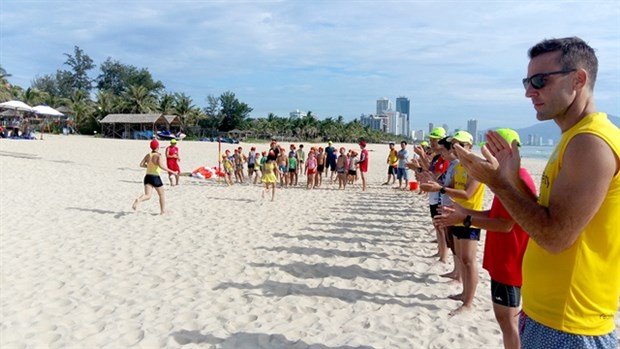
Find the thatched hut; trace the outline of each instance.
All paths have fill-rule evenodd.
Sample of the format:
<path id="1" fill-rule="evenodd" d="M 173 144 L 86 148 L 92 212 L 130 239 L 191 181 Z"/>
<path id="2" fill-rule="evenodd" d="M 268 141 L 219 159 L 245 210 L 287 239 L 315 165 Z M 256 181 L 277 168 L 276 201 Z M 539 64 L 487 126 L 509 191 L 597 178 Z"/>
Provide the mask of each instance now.
<path id="1" fill-rule="evenodd" d="M 150 114 L 109 114 L 100 121 L 102 128 L 102 133 L 104 137 L 119 138 L 149 139 L 156 135 L 156 132 L 162 130 L 171 131 L 171 127 L 181 128 L 181 122 L 179 117 L 174 115 Z"/>

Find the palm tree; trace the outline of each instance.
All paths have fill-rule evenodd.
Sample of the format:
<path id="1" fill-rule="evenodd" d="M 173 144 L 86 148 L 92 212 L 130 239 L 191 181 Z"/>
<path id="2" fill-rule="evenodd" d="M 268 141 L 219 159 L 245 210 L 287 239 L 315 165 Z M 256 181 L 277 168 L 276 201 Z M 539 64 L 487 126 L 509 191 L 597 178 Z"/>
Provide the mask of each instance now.
<path id="1" fill-rule="evenodd" d="M 128 91 L 123 95 L 125 102 L 125 110 L 126 112 L 139 114 L 144 113 L 149 113 L 153 111 L 157 110 L 156 101 L 154 95 L 150 92 L 143 86 L 139 85 L 131 85 Z"/>

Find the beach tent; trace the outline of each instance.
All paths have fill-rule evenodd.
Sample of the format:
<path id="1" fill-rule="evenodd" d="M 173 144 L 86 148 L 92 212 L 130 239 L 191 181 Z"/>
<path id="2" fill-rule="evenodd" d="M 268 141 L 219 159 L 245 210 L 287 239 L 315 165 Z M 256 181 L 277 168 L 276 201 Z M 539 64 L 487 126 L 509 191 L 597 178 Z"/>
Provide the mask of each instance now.
<path id="1" fill-rule="evenodd" d="M 5 110 L 12 111 L 11 116 L 7 115 L 2 116 L 14 118 L 10 125 L 7 125 L 7 128 L 13 129 L 14 135 L 17 135 L 17 130 L 21 128 L 24 116 L 23 114 L 24 112 L 29 113 L 33 112 L 33 108 L 21 101 L 17 100 L 13 100 L 1 103 L 0 104 L 0 109 Z M 27 132 L 27 121 L 25 124 L 25 129 Z"/>
<path id="2" fill-rule="evenodd" d="M 178 116 L 157 114 L 109 114 L 100 121 L 102 128 L 102 133 L 105 137 L 120 138 L 149 139 L 153 137 L 159 129 L 169 130 L 171 125 L 180 125 L 180 120 Z"/>
<path id="3" fill-rule="evenodd" d="M 0 103 L 0 109 L 8 109 L 17 111 L 32 112 L 33 108 L 21 101 L 17 100 L 12 100 L 6 102 Z"/>
<path id="4" fill-rule="evenodd" d="M 35 114 L 38 115 L 42 115 L 46 117 L 45 124 L 48 128 L 48 132 L 51 132 L 51 128 L 47 119 L 48 116 L 53 117 L 59 117 L 64 116 L 64 114 L 53 108 L 45 104 L 41 104 L 43 105 L 39 105 L 32 108 Z M 41 126 L 40 140 L 41 139 L 43 139 L 43 132 L 44 126 Z"/>

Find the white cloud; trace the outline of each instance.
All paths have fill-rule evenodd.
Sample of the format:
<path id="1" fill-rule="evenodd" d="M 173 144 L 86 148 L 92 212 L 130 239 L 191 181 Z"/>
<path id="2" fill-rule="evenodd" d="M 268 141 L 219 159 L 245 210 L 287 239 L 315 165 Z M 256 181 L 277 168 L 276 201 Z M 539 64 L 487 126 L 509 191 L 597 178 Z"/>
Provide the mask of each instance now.
<path id="1" fill-rule="evenodd" d="M 376 98 L 387 96 L 392 99 L 404 95 L 412 100 L 413 116 L 424 123 L 433 113 L 443 115 L 447 123 L 458 124 L 478 115 L 503 115 L 506 126 L 517 127 L 534 123 L 531 105 L 524 97 L 520 82 L 526 71 L 528 47 L 544 38 L 578 35 L 588 41 L 597 51 L 601 65 L 597 91 L 599 108 L 619 116 L 620 64 L 620 10 L 615 1 L 467 1 L 312 1 L 103 1 L 0 1 L 0 63 L 12 76 L 12 82 L 27 87 L 36 75 L 49 74 L 62 67 L 66 53 L 72 53 L 74 45 L 80 46 L 98 65 L 110 56 L 124 63 L 147 68 L 172 91 L 188 93 L 197 105 L 204 105 L 205 96 L 230 90 L 255 109 L 255 117 L 271 112 L 283 115 L 296 108 L 312 110 L 324 117 L 342 115 L 349 119 L 374 110 Z"/>

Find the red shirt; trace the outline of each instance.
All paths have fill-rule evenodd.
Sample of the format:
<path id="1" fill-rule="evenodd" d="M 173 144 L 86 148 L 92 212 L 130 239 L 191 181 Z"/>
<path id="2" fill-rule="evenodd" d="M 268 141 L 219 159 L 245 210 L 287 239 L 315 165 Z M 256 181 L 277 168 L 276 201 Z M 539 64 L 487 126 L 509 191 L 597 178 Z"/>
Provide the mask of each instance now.
<path id="1" fill-rule="evenodd" d="M 491 278 L 496 281 L 508 285 L 521 287 L 522 283 L 522 265 L 523 257 L 528 241 L 528 235 L 516 222 L 510 232 L 501 232 L 487 231 L 483 260 L 483 268 L 487 270 Z M 512 218 L 499 199 L 495 195 L 489 214 L 489 218 L 503 218 L 510 219 Z M 536 187 L 529 173 L 524 168 L 520 168 L 520 175 L 521 178 L 532 192 L 536 194 Z"/>
<path id="2" fill-rule="evenodd" d="M 437 175 L 444 173 L 447 169 L 449 165 L 449 161 L 444 159 L 441 155 L 436 155 L 431 162 L 430 166 L 430 170 L 436 174 Z"/>
<path id="3" fill-rule="evenodd" d="M 359 164 L 359 168 L 361 172 L 367 172 L 368 168 L 368 152 L 365 148 L 361 150 L 361 152 L 363 160 L 358 163 Z"/>

